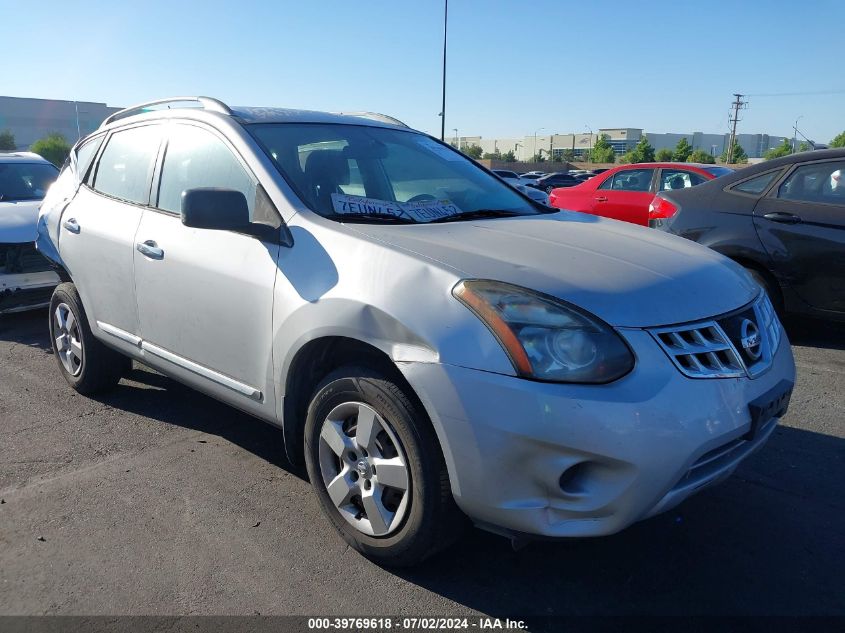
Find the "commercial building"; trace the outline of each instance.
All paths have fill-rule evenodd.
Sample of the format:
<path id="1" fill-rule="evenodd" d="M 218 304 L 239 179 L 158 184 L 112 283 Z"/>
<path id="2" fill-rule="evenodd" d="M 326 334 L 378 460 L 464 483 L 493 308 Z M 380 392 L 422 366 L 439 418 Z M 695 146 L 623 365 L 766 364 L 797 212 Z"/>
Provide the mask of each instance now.
<path id="1" fill-rule="evenodd" d="M 547 134 L 527 135 L 523 137 L 486 139 L 479 136 L 463 136 L 446 139 L 453 144 L 462 146 L 479 145 L 485 155 L 513 151 L 518 161 L 526 161 L 539 154 L 547 159 L 571 150 L 579 159 L 591 149 L 600 135 L 605 135 L 616 155 L 620 156 L 633 149 L 644 135 L 655 149 L 674 149 L 681 138 L 686 138 L 694 150 L 700 149 L 714 156 L 720 156 L 725 150 L 729 142 L 729 134 L 709 134 L 700 132 L 682 133 L 649 133 L 640 128 L 601 128 L 595 131 L 569 134 Z M 786 137 L 763 134 L 737 134 L 737 141 L 750 158 L 760 158 L 767 150 L 779 146 Z"/>
<path id="2" fill-rule="evenodd" d="M 121 108 L 109 107 L 105 103 L 24 98 L 0 96 L 0 131 L 9 129 L 15 137 L 17 149 L 26 150 L 37 140 L 53 132 L 57 132 L 65 137 L 71 143 L 97 129 L 105 118 Z"/>

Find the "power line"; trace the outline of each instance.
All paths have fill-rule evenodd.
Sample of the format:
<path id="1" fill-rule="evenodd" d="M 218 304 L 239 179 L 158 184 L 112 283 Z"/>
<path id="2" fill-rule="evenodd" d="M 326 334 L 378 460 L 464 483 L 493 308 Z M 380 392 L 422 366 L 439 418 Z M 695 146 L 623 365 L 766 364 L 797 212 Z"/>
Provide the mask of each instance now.
<path id="1" fill-rule="evenodd" d="M 833 90 L 810 91 L 802 92 L 793 92 L 771 93 L 761 93 L 744 95 L 742 96 L 755 97 L 774 97 L 797 96 L 827 95 L 836 94 L 845 94 L 845 89 L 835 89 Z"/>
<path id="2" fill-rule="evenodd" d="M 739 110 L 744 108 L 748 102 L 742 100 L 743 95 L 738 93 L 734 93 L 735 100 L 732 103 L 733 114 L 729 120 L 732 124 L 729 142 L 726 157 L 725 164 L 731 164 L 733 157 L 733 151 L 736 134 L 736 127 L 739 120 Z"/>

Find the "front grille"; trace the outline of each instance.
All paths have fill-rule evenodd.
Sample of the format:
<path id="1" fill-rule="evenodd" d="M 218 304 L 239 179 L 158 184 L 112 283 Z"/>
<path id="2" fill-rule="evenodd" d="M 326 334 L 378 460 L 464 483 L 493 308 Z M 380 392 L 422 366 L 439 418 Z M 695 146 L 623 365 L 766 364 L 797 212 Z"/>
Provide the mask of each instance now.
<path id="1" fill-rule="evenodd" d="M 51 270 L 51 266 L 48 260 L 36 250 L 33 243 L 27 243 L 23 244 L 0 244 L 0 274 L 13 274 L 43 272 Z"/>
<path id="2" fill-rule="evenodd" d="M 767 294 L 761 293 L 760 297 L 748 306 L 733 313 L 696 323 L 660 328 L 655 328 L 648 330 L 675 365 L 684 375 L 694 378 L 724 378 L 748 376 L 753 378 L 767 370 L 780 343 L 781 327 Z"/>

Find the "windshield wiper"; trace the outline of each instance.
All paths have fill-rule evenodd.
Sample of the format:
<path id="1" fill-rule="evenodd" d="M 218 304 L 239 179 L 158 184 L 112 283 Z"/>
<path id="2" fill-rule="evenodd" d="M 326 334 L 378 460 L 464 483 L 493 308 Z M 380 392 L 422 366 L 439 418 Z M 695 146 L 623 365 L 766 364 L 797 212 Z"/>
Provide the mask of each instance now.
<path id="1" fill-rule="evenodd" d="M 442 217 L 428 223 L 439 223 L 463 220 L 467 219 L 488 218 L 513 217 L 523 215 L 519 212 L 495 209 L 480 209 L 478 210 L 462 212 L 454 215 Z"/>
<path id="2" fill-rule="evenodd" d="M 346 214 L 333 213 L 329 214 L 322 214 L 322 217 L 343 222 L 368 221 L 377 221 L 406 224 L 417 223 L 412 219 L 399 216 L 395 216 L 387 214 L 373 213 L 362 213 Z"/>

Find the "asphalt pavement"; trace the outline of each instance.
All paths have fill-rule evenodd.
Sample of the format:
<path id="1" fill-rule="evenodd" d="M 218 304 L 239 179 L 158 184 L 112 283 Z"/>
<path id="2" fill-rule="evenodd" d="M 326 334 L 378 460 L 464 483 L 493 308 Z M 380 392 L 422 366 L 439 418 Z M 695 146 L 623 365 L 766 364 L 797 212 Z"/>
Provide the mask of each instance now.
<path id="1" fill-rule="evenodd" d="M 344 544 L 323 518 L 307 481 L 282 458 L 281 432 L 138 365 L 114 392 L 94 400 L 75 394 L 61 378 L 49 347 L 45 312 L 0 316 L 0 614 L 208 614 L 405 615 L 412 616 L 489 614 L 493 616 L 625 614 L 670 615 L 845 615 L 845 494 L 845 327 L 813 323 L 790 324 L 799 377 L 788 414 L 765 448 L 750 458 L 728 481 L 689 500 L 675 510 L 636 525 L 613 537 L 563 542 L 538 542 L 516 552 L 505 539 L 473 529 L 457 546 L 412 570 L 392 571 L 368 562 Z"/>

